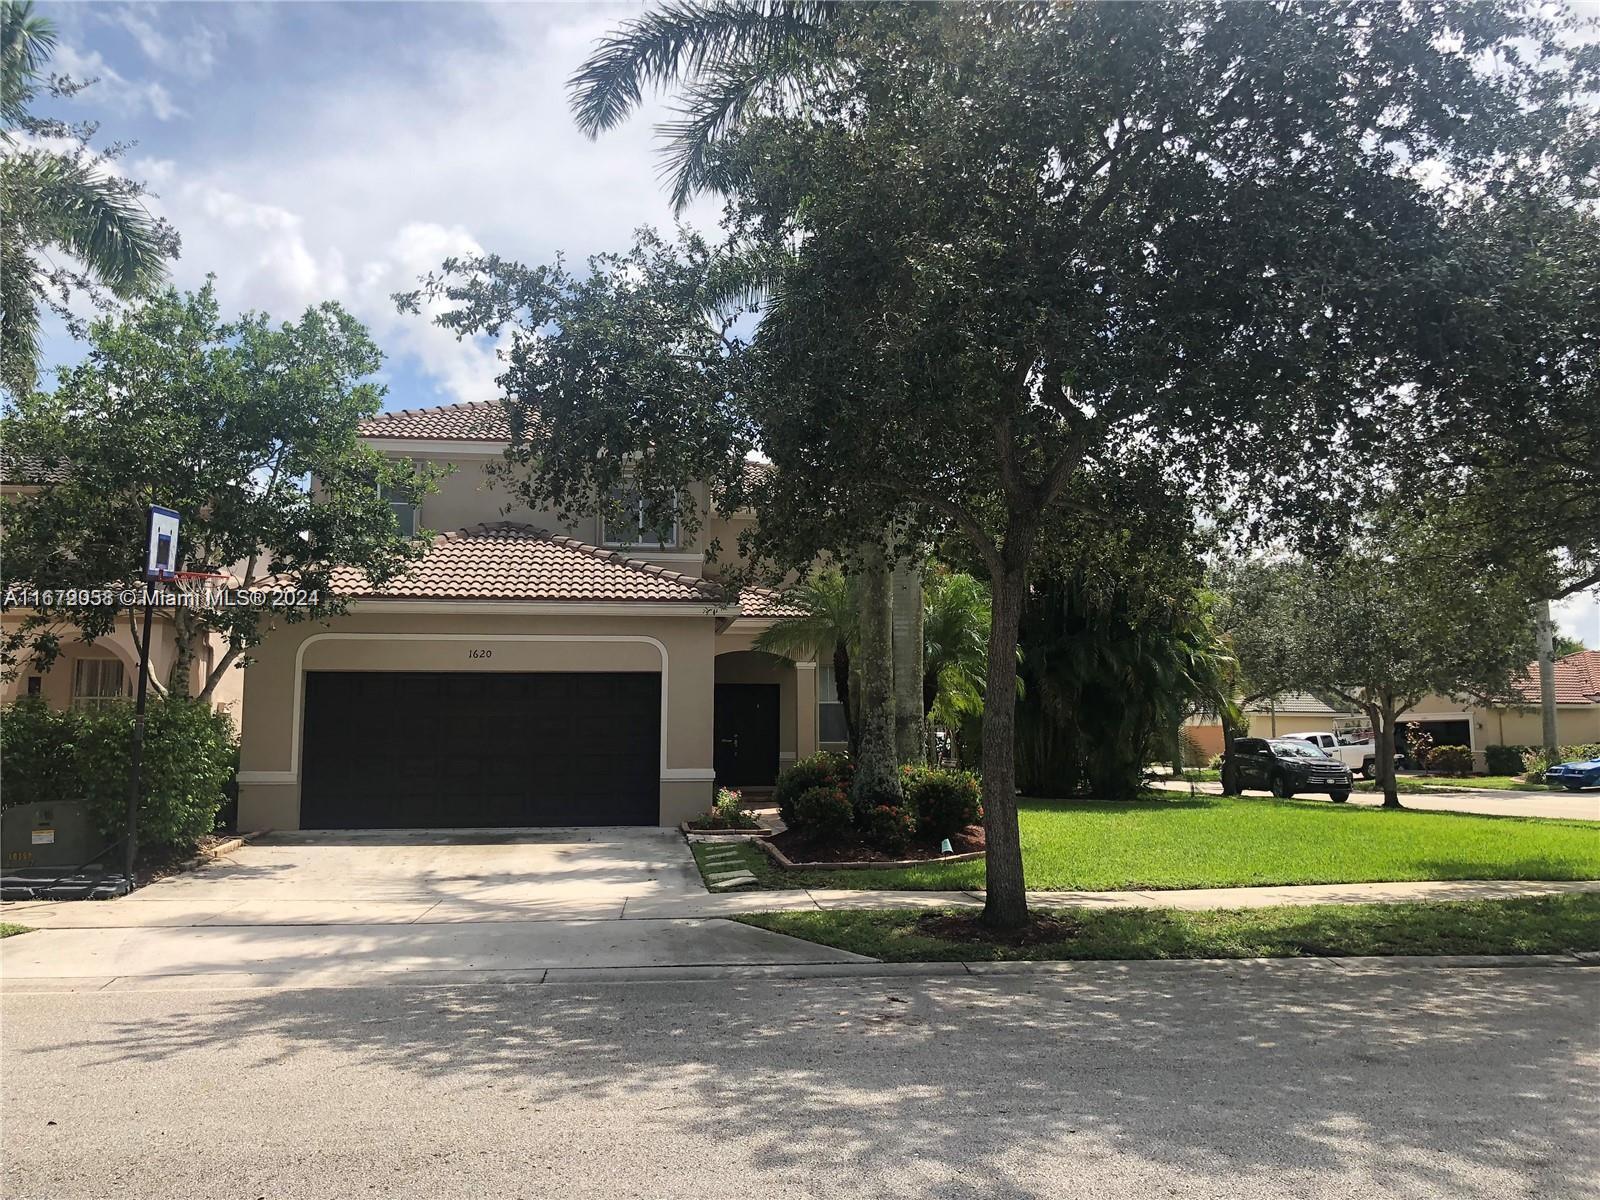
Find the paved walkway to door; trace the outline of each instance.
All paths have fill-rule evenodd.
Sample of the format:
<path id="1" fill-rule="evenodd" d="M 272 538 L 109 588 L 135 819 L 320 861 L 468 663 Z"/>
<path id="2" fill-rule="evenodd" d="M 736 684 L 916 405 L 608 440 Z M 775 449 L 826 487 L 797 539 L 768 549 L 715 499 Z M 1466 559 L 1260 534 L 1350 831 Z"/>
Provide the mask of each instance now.
<path id="1" fill-rule="evenodd" d="M 395 972 L 499 977 L 552 969 L 774 965 L 863 961 L 857 956 L 721 919 L 719 914 L 684 913 L 622 921 L 630 904 L 693 900 L 706 895 L 688 848 L 677 831 L 648 828 L 283 833 L 266 836 L 201 869 L 159 881 L 122 900 L 0 905 L 0 916 L 42 931 L 0 941 L 0 978 L 8 987 L 54 981 L 61 987 L 187 986 L 223 978 L 228 986 L 252 983 L 334 984 Z"/>

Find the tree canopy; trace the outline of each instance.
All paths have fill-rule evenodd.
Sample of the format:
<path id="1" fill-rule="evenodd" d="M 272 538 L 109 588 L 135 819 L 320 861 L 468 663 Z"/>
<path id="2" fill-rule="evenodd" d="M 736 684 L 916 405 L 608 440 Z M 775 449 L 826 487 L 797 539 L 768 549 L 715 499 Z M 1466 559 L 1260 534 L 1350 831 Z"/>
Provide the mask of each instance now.
<path id="1" fill-rule="evenodd" d="M 1262 526 L 1293 527 L 1307 543 L 1338 547 L 1362 501 L 1397 490 L 1383 455 L 1403 410 L 1474 406 L 1482 396 L 1438 364 L 1502 269 L 1453 270 L 1467 197 L 1494 219 L 1537 192 L 1571 206 L 1594 162 L 1582 139 L 1600 63 L 1566 10 L 1530 3 L 1396 8 L 1369 0 L 1313 5 L 880 5 L 688 3 L 656 8 L 604 41 L 573 81 L 579 122 L 592 133 L 618 123 L 651 86 L 677 86 L 681 118 L 665 128 L 677 200 L 708 186 L 728 196 L 729 269 L 701 248 L 688 292 L 641 250 L 598 268 L 592 293 L 555 274 L 481 259 L 443 289 L 465 305 L 457 329 L 496 329 L 500 313 L 520 313 L 506 389 L 518 406 L 548 403 L 575 441 L 533 433 L 530 442 L 559 461 L 534 467 L 552 499 L 572 480 L 600 495 L 626 449 L 662 495 L 695 471 L 741 486 L 728 463 L 756 444 L 773 462 L 749 495 L 760 517 L 751 549 L 775 569 L 875 544 L 891 526 L 907 548 L 958 532 L 991 586 L 983 753 L 989 923 L 1013 927 L 1026 915 L 1014 797 L 1013 719 L 1017 634 L 1032 571 L 1046 558 L 1069 571 L 1074 527 L 1126 531 L 1143 511 L 1206 501 Z M 752 290 L 765 298 L 749 351 L 700 310 Z M 629 315 L 600 322 L 624 349 L 588 343 L 589 313 Z M 645 366 L 638 386 L 622 390 L 619 360 Z M 566 421 L 557 380 L 587 415 Z M 1350 458 L 1378 469 L 1336 470 Z"/>
<path id="2" fill-rule="evenodd" d="M 223 319 L 209 283 L 197 293 L 162 292 L 122 316 L 95 322 L 84 362 L 61 370 L 55 390 L 19 396 L 0 428 L 9 455 L 66 468 L 64 481 L 6 499 L 2 542 L 7 582 L 50 589 L 54 599 L 31 612 L 3 646 L 8 671 L 29 657 L 46 669 L 57 650 L 59 629 L 72 626 L 87 641 L 108 634 L 135 604 L 95 602 L 94 592 L 142 578 L 146 508 L 154 502 L 182 514 L 177 561 L 192 570 L 231 571 L 245 592 L 273 579 L 314 596 L 308 603 L 279 608 L 251 604 L 173 609 L 180 654 L 169 684 L 178 690 L 205 636 L 220 633 L 228 649 L 214 661 L 201 689 L 205 697 L 276 621 L 317 620 L 344 610 L 346 602 L 330 585 L 334 568 L 351 565 L 380 585 L 420 553 L 425 543 L 400 533 L 390 502 L 419 500 L 436 474 L 406 461 L 387 459 L 357 440 L 358 421 L 379 411 L 383 388 L 370 380 L 382 359 L 363 327 L 335 303 L 321 304 L 291 323 L 274 325 L 261 313 Z"/>

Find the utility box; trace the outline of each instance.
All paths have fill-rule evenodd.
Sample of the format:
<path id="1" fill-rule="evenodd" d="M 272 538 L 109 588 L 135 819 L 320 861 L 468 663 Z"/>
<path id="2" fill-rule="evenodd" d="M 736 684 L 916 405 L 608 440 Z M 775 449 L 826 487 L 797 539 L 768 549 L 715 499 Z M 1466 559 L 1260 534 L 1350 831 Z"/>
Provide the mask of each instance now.
<path id="1" fill-rule="evenodd" d="M 103 840 L 96 831 L 84 802 L 38 802 L 16 806 L 0 812 L 0 851 L 3 855 L 3 867 L 6 873 L 38 869 L 63 869 L 71 871 L 89 865 L 88 860 L 103 850 Z"/>

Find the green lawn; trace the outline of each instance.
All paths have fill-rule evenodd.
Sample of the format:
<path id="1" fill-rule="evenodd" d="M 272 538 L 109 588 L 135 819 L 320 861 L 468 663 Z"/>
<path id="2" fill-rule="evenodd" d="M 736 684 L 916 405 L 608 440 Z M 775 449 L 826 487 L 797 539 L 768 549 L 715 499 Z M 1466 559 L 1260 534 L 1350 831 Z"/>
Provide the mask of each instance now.
<path id="1" fill-rule="evenodd" d="M 13 923 L 4 922 L 0 922 L 0 939 L 26 933 L 32 931 L 31 927 Z"/>
<path id="2" fill-rule="evenodd" d="M 1155 909 L 1057 910 L 1052 914 L 1071 923 L 1059 939 L 1027 946 L 949 939 L 918 931 L 925 912 L 841 910 L 751 914 L 735 918 L 752 925 L 888 961 L 955 961 L 1233 958 L 1421 954 L 1528 954 L 1600 949 L 1600 893 L 1568 896 L 1461 902 L 1299 906 L 1191 912 Z"/>
<path id="3" fill-rule="evenodd" d="M 1600 823 L 1482 816 L 1252 798 L 1190 797 L 1172 792 L 1172 798 L 1123 802 L 1021 802 L 1021 835 L 1027 886 L 1031 889 L 1161 889 L 1284 884 L 1463 879 L 1600 879 Z M 895 869 L 780 872 L 754 847 L 738 847 L 743 862 L 766 887 L 820 887 L 868 889 L 965 890 L 984 886 L 982 861 Z"/>

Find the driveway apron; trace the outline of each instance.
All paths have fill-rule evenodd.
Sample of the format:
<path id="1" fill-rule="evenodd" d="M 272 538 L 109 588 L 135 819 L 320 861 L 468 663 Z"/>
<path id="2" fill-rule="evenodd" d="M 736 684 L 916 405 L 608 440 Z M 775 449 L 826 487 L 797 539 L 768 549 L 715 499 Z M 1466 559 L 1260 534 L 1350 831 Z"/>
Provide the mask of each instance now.
<path id="1" fill-rule="evenodd" d="M 6 988 L 171 986 L 221 980 L 226 984 L 335 984 L 395 973 L 509 977 L 552 969 L 772 965 L 861 961 L 860 957 L 714 917 L 621 920 L 628 903 L 655 904 L 706 896 L 689 850 L 675 830 L 631 828 L 283 833 L 266 836 L 203 868 L 159 881 L 122 900 L 5 906 L 4 917 L 41 931 L 0 941 L 0 980 Z"/>

